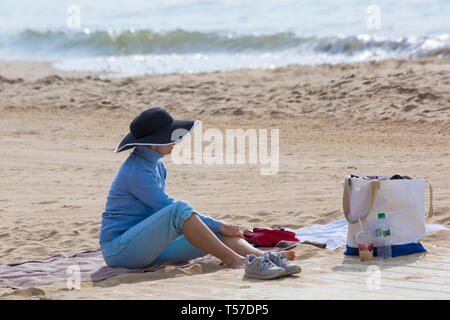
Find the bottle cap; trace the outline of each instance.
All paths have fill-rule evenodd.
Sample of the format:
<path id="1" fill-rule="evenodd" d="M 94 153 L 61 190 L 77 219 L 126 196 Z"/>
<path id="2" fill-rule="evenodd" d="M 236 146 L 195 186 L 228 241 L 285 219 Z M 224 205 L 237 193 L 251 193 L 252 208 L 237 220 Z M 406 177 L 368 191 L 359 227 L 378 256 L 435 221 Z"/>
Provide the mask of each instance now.
<path id="1" fill-rule="evenodd" d="M 378 218 L 380 219 L 381 218 L 385 218 L 385 213 L 378 213 Z"/>

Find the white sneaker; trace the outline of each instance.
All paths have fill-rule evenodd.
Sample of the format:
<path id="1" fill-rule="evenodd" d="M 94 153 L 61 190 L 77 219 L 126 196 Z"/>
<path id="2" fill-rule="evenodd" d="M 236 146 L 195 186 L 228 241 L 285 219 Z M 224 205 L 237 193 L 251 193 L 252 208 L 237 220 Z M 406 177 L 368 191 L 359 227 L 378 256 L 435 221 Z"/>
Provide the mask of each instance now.
<path id="1" fill-rule="evenodd" d="M 281 253 L 269 252 L 268 252 L 263 254 L 267 255 L 266 254 L 268 255 L 270 260 L 277 266 L 283 268 L 285 271 L 285 275 L 290 275 L 302 272 L 302 268 L 298 265 L 291 262 Z"/>
<path id="2" fill-rule="evenodd" d="M 279 277 L 285 275 L 285 269 L 277 266 L 269 259 L 269 255 L 263 254 L 260 258 L 253 254 L 251 254 L 246 256 L 245 272 L 245 276 L 253 278 L 262 279 L 271 279 Z"/>

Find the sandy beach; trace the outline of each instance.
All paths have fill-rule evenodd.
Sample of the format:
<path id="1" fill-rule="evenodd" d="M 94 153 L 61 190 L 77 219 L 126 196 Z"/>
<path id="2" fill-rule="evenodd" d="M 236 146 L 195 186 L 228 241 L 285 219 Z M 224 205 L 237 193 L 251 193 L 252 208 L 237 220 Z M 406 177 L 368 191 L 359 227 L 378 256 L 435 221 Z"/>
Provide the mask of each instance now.
<path id="1" fill-rule="evenodd" d="M 204 214 L 237 224 L 242 229 L 280 226 L 296 229 L 343 219 L 341 179 L 348 174 L 398 174 L 430 179 L 434 186 L 434 216 L 426 222 L 450 226 L 450 58 L 424 58 L 409 60 L 389 60 L 349 64 L 285 67 L 272 69 L 244 69 L 227 72 L 158 75 L 129 78 L 105 78 L 97 74 L 66 72 L 53 69 L 48 62 L 0 62 L 0 178 L 3 186 L 0 195 L 0 264 L 43 258 L 59 253 L 67 255 L 99 248 L 98 240 L 101 216 L 112 179 L 129 152 L 114 154 L 114 148 L 128 130 L 130 121 L 140 112 L 152 106 L 163 106 L 177 119 L 201 119 L 203 130 L 214 128 L 224 131 L 231 128 L 279 128 L 280 142 L 279 171 L 274 175 L 260 175 L 260 165 L 238 165 L 174 164 L 170 158 L 164 159 L 169 173 L 166 184 L 167 192 L 176 199 L 188 201 Z M 148 299 L 258 298 L 259 282 L 243 281 L 243 271 L 198 264 L 183 268 L 166 268 L 150 273 L 120 276 L 97 282 L 83 282 L 81 290 L 67 290 L 65 283 L 20 290 L 0 288 L 0 299 Z M 338 264 L 344 259 L 343 248 L 334 251 L 303 244 L 296 247 L 296 262 L 305 267 L 299 277 L 274 280 L 281 288 L 298 287 L 300 300 L 302 288 L 319 282 L 307 277 L 316 273 L 306 267 L 318 259 Z M 447 230 L 427 234 L 422 243 L 431 253 L 450 248 Z M 229 292 L 224 296 L 194 284 L 203 282 L 227 282 Z"/>

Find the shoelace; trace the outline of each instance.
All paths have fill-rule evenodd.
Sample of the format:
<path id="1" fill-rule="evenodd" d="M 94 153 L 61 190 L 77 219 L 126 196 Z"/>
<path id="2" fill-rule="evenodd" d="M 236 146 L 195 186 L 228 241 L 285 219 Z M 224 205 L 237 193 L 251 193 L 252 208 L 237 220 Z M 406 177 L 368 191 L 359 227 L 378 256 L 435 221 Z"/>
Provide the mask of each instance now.
<path id="1" fill-rule="evenodd" d="M 258 272 L 259 272 L 266 266 L 273 266 L 274 264 L 270 259 L 268 254 L 264 254 L 260 263 L 258 266 Z"/>
<path id="2" fill-rule="evenodd" d="M 280 266 L 282 265 L 284 261 L 282 261 L 286 259 L 283 254 L 276 254 L 272 253 L 272 257 L 274 257 L 275 262 L 274 260 L 275 265 Z"/>

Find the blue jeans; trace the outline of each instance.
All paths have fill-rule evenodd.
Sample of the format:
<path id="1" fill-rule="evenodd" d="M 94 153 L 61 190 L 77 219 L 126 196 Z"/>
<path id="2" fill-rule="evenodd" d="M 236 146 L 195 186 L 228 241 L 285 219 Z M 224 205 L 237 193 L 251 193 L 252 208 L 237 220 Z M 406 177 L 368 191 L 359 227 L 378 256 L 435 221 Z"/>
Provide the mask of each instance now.
<path id="1" fill-rule="evenodd" d="M 182 234 L 182 228 L 186 219 L 190 217 L 193 212 L 197 212 L 186 202 L 182 201 L 178 201 L 170 205 L 161 209 L 144 220 L 113 239 L 101 243 L 101 248 L 104 260 L 108 266 L 113 267 L 136 268 L 144 268 L 154 262 L 159 262 L 173 260 L 183 261 L 203 256 L 208 254 L 192 245 Z M 215 233 L 220 240 L 222 235 L 219 233 Z"/>

